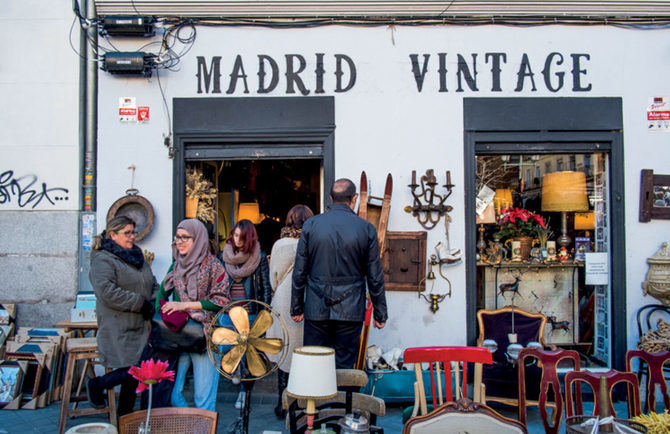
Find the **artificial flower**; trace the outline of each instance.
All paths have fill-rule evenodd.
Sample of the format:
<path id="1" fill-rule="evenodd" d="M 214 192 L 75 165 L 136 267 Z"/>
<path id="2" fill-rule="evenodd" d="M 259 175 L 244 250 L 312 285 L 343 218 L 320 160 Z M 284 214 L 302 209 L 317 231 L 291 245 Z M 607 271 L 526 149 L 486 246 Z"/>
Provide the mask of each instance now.
<path id="1" fill-rule="evenodd" d="M 522 208 L 507 208 L 501 210 L 501 214 L 498 223 L 500 229 L 498 233 L 501 238 L 505 238 L 529 236 L 536 236 L 542 230 L 546 229 L 546 224 L 542 216 Z"/>
<path id="2" fill-rule="evenodd" d="M 136 393 L 140 393 L 149 388 L 150 385 L 159 383 L 164 380 L 174 381 L 175 372 L 171 370 L 167 370 L 168 366 L 168 362 L 160 361 L 155 361 L 152 359 L 146 361 L 142 361 L 140 367 L 133 366 L 129 369 L 129 373 L 140 382 L 136 390 Z"/>

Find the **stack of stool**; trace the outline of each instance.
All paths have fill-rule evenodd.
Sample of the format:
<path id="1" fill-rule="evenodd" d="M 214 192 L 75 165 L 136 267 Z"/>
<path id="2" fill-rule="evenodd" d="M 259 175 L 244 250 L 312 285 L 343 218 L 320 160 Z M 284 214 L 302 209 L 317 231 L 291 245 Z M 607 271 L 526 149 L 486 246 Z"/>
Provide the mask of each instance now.
<path id="1" fill-rule="evenodd" d="M 86 396 L 71 396 L 73 386 L 75 366 L 78 360 L 84 360 L 84 363 L 96 363 L 98 356 L 98 350 L 96 338 L 71 338 L 66 341 L 67 364 L 63 388 L 59 425 L 59 434 L 64 433 L 67 418 L 93 414 L 105 413 L 109 414 L 110 423 L 116 426 L 116 406 L 114 389 L 107 390 L 108 400 L 108 405 L 102 409 L 88 408 L 70 408 L 70 402 L 86 401 Z M 85 376 L 85 368 L 81 375 Z"/>

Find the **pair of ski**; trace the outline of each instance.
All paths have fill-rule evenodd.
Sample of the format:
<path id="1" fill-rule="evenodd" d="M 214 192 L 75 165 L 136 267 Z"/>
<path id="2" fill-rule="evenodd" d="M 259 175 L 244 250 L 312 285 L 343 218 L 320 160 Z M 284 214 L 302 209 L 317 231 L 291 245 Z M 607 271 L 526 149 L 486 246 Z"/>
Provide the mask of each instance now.
<path id="1" fill-rule="evenodd" d="M 376 227 L 380 250 L 380 256 L 382 256 L 385 248 L 385 243 L 389 217 L 392 191 L 392 177 L 390 173 L 387 176 L 383 198 L 369 195 L 367 177 L 364 170 L 361 174 L 358 216 L 369 221 Z M 355 365 L 355 369 L 364 370 L 367 345 L 372 319 L 373 305 L 368 297 L 366 305 L 366 314 L 363 329 L 361 335 L 357 360 Z M 377 202 L 381 201 L 381 205 Z"/>

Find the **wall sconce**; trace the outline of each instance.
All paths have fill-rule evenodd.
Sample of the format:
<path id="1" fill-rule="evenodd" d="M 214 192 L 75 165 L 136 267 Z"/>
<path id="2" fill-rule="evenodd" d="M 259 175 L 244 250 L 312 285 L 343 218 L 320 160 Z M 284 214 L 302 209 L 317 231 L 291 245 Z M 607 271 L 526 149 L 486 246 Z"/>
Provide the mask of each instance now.
<path id="1" fill-rule="evenodd" d="M 443 214 L 453 211 L 453 207 L 443 204 L 450 195 L 455 184 L 451 184 L 450 171 L 446 170 L 446 184 L 444 186 L 447 192 L 443 197 L 435 192 L 435 188 L 438 184 L 433 169 L 428 169 L 425 175 L 421 176 L 420 181 L 420 185 L 416 183 L 416 171 L 412 170 L 412 183 L 408 185 L 414 198 L 413 205 L 405 207 L 404 210 L 416 217 L 418 221 L 424 228 L 429 230 L 436 226 Z M 420 187 L 420 190 L 416 190 Z"/>
<path id="2" fill-rule="evenodd" d="M 436 255 L 434 254 L 430 256 L 429 271 L 426 276 L 424 280 L 432 280 L 431 291 L 428 295 L 424 294 L 419 291 L 418 296 L 423 299 L 430 303 L 430 309 L 434 315 L 439 308 L 439 303 L 443 301 L 447 297 L 451 297 L 451 282 L 442 274 L 441 269 L 441 265 Z M 449 286 L 449 291 L 444 294 L 436 294 L 432 293 L 432 287 L 434 286 L 434 281 L 436 278 L 433 268 L 437 264 L 440 268 L 440 274 L 447 282 Z"/>

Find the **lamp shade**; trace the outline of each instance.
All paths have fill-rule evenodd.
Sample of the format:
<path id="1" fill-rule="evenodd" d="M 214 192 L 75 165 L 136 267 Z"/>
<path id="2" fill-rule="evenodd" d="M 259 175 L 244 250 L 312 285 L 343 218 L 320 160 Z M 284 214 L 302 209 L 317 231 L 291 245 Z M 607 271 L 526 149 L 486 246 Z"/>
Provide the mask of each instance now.
<path id="1" fill-rule="evenodd" d="M 588 211 L 588 200 L 586 190 L 586 180 L 584 172 L 568 171 L 563 171 L 545 174 L 542 180 L 542 194 L 541 207 L 543 211 L 557 212 L 566 211 Z"/>
<path id="2" fill-rule="evenodd" d="M 496 217 L 494 208 L 494 204 L 489 204 L 485 209 L 481 215 L 477 214 L 476 217 L 476 224 L 489 224 L 496 223 Z"/>
<path id="3" fill-rule="evenodd" d="M 253 202 L 251 203 L 240 203 L 239 206 L 238 217 L 238 221 L 245 219 L 249 219 L 252 223 L 256 224 L 260 223 L 259 203 Z"/>
<path id="4" fill-rule="evenodd" d="M 513 206 L 512 191 L 507 188 L 501 188 L 496 190 L 494 198 L 494 205 L 496 213 L 500 213 L 500 210 L 503 209 L 509 208 Z"/>
<path id="5" fill-rule="evenodd" d="M 593 230 L 595 227 L 595 216 L 593 211 L 589 212 L 581 213 L 575 213 L 574 220 L 574 230 Z"/>
<path id="6" fill-rule="evenodd" d="M 294 398 L 317 399 L 334 398 L 337 394 L 337 387 L 335 357 L 335 351 L 331 348 L 316 346 L 305 346 L 294 349 L 291 361 L 290 373 L 286 390 L 286 394 Z"/>

